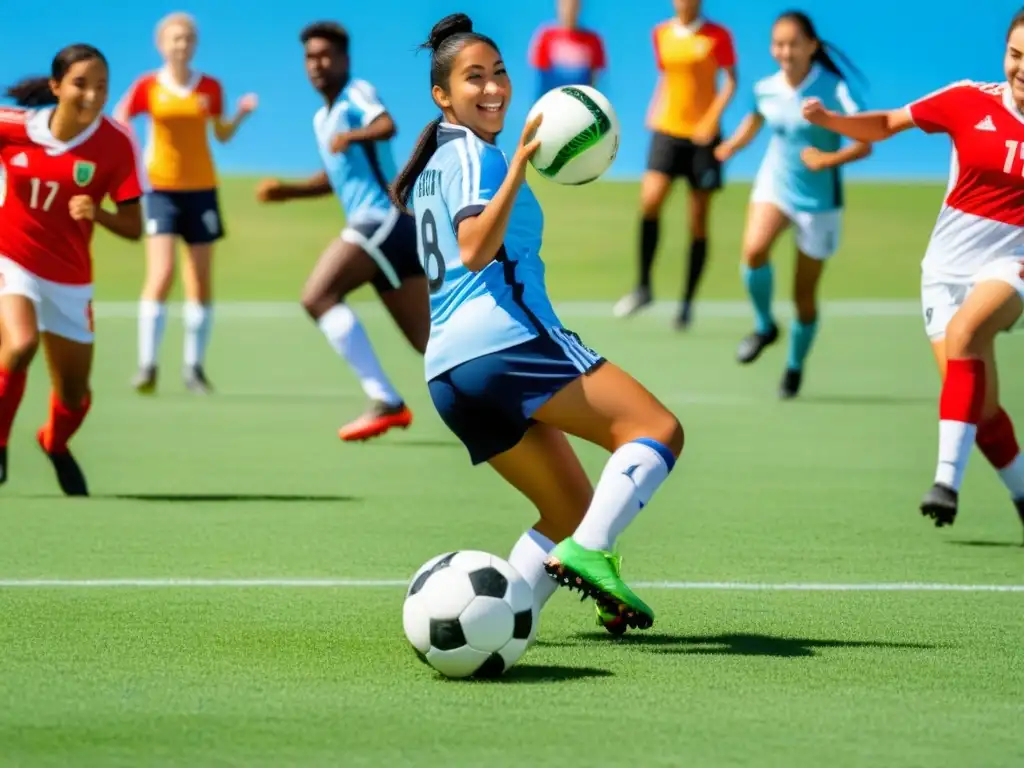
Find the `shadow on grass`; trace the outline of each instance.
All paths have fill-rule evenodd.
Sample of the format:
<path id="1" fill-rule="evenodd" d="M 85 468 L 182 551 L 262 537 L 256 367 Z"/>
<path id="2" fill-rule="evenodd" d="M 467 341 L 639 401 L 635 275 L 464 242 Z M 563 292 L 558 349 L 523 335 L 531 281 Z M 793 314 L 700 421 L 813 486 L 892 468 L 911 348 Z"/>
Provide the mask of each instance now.
<path id="1" fill-rule="evenodd" d="M 123 494 L 99 494 L 91 497 L 104 499 L 167 503 L 258 503 L 262 502 L 283 503 L 335 503 L 357 501 L 356 497 L 339 495 L 287 494 L 259 493 L 127 493 Z"/>
<path id="2" fill-rule="evenodd" d="M 580 640 L 615 643 L 625 647 L 641 648 L 654 653 L 704 655 L 764 656 L 783 658 L 816 657 L 818 649 L 849 649 L 854 648 L 922 650 L 936 647 L 929 645 L 875 641 L 854 641 L 789 637 L 750 633 L 735 633 L 701 636 L 679 636 L 661 633 L 645 634 L 628 634 L 618 638 L 602 633 L 588 633 L 575 636 Z"/>
<path id="3" fill-rule="evenodd" d="M 977 540 L 948 540 L 947 543 L 952 545 L 985 548 L 1016 548 L 1020 549 L 1024 548 L 1024 543 L 1007 541 Z"/>

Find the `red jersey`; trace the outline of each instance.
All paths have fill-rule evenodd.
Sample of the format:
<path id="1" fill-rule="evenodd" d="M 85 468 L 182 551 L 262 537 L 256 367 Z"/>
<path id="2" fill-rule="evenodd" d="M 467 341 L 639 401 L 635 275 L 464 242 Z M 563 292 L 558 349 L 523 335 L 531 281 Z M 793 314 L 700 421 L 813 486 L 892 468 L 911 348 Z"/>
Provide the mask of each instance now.
<path id="1" fill-rule="evenodd" d="M 969 278 L 994 258 L 1024 255 L 1024 116 L 1014 102 L 1007 84 L 991 84 L 962 81 L 935 92 L 909 105 L 908 109 L 915 124 L 927 133 L 948 133 L 953 143 L 950 176 L 947 192 L 922 265 L 925 270 L 940 277 Z"/>
<path id="2" fill-rule="evenodd" d="M 71 218 L 68 207 L 71 198 L 84 194 L 90 196 L 97 208 L 108 195 L 118 204 L 141 198 L 142 190 L 137 170 L 134 143 L 124 129 L 103 115 L 70 142 L 62 142 L 52 136 L 49 125 L 52 108 L 35 111 L 2 108 L 0 112 L 0 256 L 5 256 L 40 278 L 63 284 L 79 285 L 92 283 L 90 243 L 94 226 L 92 220 L 77 221 Z"/>
<path id="3" fill-rule="evenodd" d="M 600 37 L 594 32 L 581 28 L 569 29 L 558 26 L 543 26 L 535 34 L 530 47 L 529 56 L 531 65 L 542 73 L 542 89 L 546 91 L 556 87 L 568 85 L 592 85 L 598 73 L 606 67 L 605 51 Z"/>

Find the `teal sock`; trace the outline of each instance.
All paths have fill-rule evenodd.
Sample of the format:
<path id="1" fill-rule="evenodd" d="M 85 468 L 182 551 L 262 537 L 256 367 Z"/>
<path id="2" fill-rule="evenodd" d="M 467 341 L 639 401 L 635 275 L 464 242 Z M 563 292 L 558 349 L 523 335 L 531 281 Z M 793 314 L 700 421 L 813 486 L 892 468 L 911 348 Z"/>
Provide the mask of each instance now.
<path id="1" fill-rule="evenodd" d="M 818 326 L 818 319 L 806 324 L 794 319 L 792 323 L 789 344 L 789 350 L 787 366 L 790 370 L 801 371 L 805 360 L 812 346 Z"/>
<path id="2" fill-rule="evenodd" d="M 771 310 L 773 293 L 773 270 L 771 264 L 766 264 L 758 268 L 752 269 L 744 264 L 742 271 L 743 280 L 753 305 L 755 317 L 755 329 L 758 334 L 767 334 L 775 325 Z"/>

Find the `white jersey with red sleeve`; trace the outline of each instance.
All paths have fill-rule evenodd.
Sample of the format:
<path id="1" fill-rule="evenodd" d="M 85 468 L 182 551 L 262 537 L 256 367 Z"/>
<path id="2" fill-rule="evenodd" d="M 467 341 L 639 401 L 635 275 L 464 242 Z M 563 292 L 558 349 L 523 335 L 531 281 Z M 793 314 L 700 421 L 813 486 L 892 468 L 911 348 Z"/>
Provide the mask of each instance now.
<path id="1" fill-rule="evenodd" d="M 72 220 L 68 204 L 74 196 L 89 195 L 97 208 L 108 197 L 121 204 L 139 199 L 143 191 L 136 160 L 135 144 L 125 130 L 103 115 L 70 142 L 63 142 L 52 136 L 49 126 L 53 108 L 32 111 L 2 108 L 0 112 L 0 247 L 0 257 L 6 257 L 38 277 L 60 284 L 83 285 L 92 283 L 92 264 L 90 250 L 93 222 Z"/>
<path id="2" fill-rule="evenodd" d="M 909 105 L 908 109 L 915 124 L 927 133 L 948 133 L 953 143 L 950 176 L 946 196 L 922 264 L 923 271 L 938 278 L 968 279 L 995 258 L 1024 255 L 1024 116 L 1013 101 L 1008 85 L 962 81 L 935 92 Z"/>

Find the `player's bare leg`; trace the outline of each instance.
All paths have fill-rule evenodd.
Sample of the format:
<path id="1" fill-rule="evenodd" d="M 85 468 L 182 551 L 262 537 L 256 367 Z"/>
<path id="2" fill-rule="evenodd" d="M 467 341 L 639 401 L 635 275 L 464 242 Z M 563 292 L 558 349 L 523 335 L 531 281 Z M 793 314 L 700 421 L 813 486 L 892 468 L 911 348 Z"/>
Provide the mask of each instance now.
<path id="1" fill-rule="evenodd" d="M 166 325 L 166 303 L 173 284 L 175 259 L 176 235 L 160 234 L 146 237 L 146 273 L 138 311 L 138 371 L 132 381 L 133 388 L 141 394 L 150 394 L 156 391 L 159 353 Z"/>
<path id="2" fill-rule="evenodd" d="M 617 318 L 630 316 L 649 306 L 653 300 L 651 285 L 651 275 L 657 251 L 659 236 L 659 222 L 663 206 L 671 190 L 672 178 L 666 174 L 648 170 L 643 175 L 641 183 L 641 224 L 639 248 L 639 272 L 637 285 L 632 291 L 621 298 L 614 306 L 613 313 Z"/>
<path id="3" fill-rule="evenodd" d="M 678 313 L 674 323 L 677 330 L 685 330 L 691 325 L 693 318 L 693 307 L 706 265 L 708 244 L 708 229 L 712 200 L 715 192 L 711 190 L 699 190 L 691 189 L 689 195 L 689 216 L 690 240 L 686 274 L 686 281 Z"/>
<path id="4" fill-rule="evenodd" d="M 430 332 L 430 315 L 428 282 L 426 276 L 406 278 L 398 288 L 380 293 L 380 299 L 389 313 L 412 347 L 422 355 L 425 352 Z"/>
<path id="5" fill-rule="evenodd" d="M 671 471 L 683 445 L 683 432 L 678 420 L 647 390 L 628 374 L 613 364 L 606 362 L 561 389 L 537 410 L 534 416 L 536 420 L 600 446 L 611 452 L 584 518 L 571 537 L 557 546 L 548 560 L 548 571 L 563 584 L 590 595 L 609 612 L 619 614 L 630 626 L 645 628 L 653 625 L 654 613 L 621 579 L 617 557 L 613 553 L 617 538 L 636 517 Z"/>
<path id="6" fill-rule="evenodd" d="M 334 350 L 349 364 L 360 380 L 361 386 L 370 400 L 370 407 L 362 416 L 339 429 L 339 437 L 345 441 L 364 440 L 381 435 L 393 428 L 406 428 L 411 424 L 412 414 L 386 375 L 359 319 L 344 300 L 351 292 L 373 280 L 379 269 L 373 259 L 358 246 L 338 238 L 331 242 L 318 261 L 308 279 L 302 293 L 302 305 L 321 330 Z"/>
<path id="7" fill-rule="evenodd" d="M 921 513 L 934 520 L 936 526 L 953 525 L 957 512 L 959 491 L 972 447 L 978 437 L 979 425 L 995 418 L 999 414 L 998 391 L 994 345 L 996 336 L 1016 324 L 1024 306 L 1015 288 L 1001 280 L 987 280 L 976 285 L 950 322 L 945 335 L 945 374 L 940 402 L 939 449 L 935 481 L 921 503 Z"/>
<path id="8" fill-rule="evenodd" d="M 804 364 L 817 332 L 818 320 L 817 291 L 826 261 L 812 258 L 798 250 L 797 254 L 793 293 L 795 308 L 795 316 L 791 328 L 786 368 L 779 390 L 780 399 L 790 399 L 797 396 L 801 387 Z"/>
<path id="9" fill-rule="evenodd" d="M 753 306 L 754 318 L 754 331 L 740 341 L 736 355 L 738 363 L 747 364 L 754 362 L 766 348 L 777 341 L 779 332 L 772 310 L 774 283 L 774 274 L 770 259 L 771 250 L 780 234 L 789 226 L 789 220 L 777 206 L 764 202 L 756 202 L 749 205 L 743 244 L 741 271 L 743 281 Z"/>
<path id="10" fill-rule="evenodd" d="M 5 483 L 9 476 L 8 442 L 13 424 L 25 391 L 28 370 L 39 346 L 38 322 L 34 304 L 28 297 L 16 295 L 2 295 L 0 299 L 0 484 Z"/>
<path id="11" fill-rule="evenodd" d="M 534 591 L 534 622 L 531 638 L 535 634 L 540 612 L 557 589 L 558 583 L 547 575 L 545 563 L 552 549 L 575 531 L 584 516 L 593 496 L 592 485 L 566 436 L 554 427 L 539 423 L 532 426 L 516 446 L 492 458 L 489 463 L 502 477 L 531 501 L 539 512 L 540 520 L 518 540 L 509 557 L 509 563 L 520 572 Z M 611 618 L 615 627 L 626 628 L 616 615 Z"/>
<path id="12" fill-rule="evenodd" d="M 88 496 L 88 490 L 84 474 L 69 448 L 69 442 L 81 426 L 91 406 L 89 385 L 93 356 L 93 345 L 80 343 L 54 334 L 44 333 L 42 339 L 52 384 L 49 417 L 46 424 L 37 432 L 37 441 L 53 465 L 61 490 L 68 496 Z"/>
<path id="13" fill-rule="evenodd" d="M 214 249 L 212 243 L 186 245 L 186 256 L 182 264 L 182 277 L 186 301 L 184 309 L 185 339 L 183 357 L 183 376 L 186 389 L 197 394 L 211 394 L 212 389 L 205 372 L 205 358 L 211 335 L 213 322 L 212 262 Z"/>

